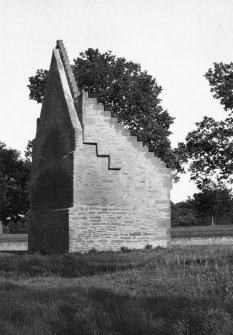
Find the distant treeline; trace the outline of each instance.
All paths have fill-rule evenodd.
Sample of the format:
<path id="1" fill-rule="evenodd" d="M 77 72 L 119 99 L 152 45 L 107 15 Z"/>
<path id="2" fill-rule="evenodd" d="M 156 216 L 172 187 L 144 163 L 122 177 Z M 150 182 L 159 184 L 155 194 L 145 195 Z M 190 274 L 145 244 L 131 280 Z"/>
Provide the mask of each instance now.
<path id="1" fill-rule="evenodd" d="M 171 202 L 171 218 L 172 226 L 189 226 L 212 225 L 226 225 L 233 224 L 233 200 L 231 192 L 226 187 L 221 189 L 217 189 L 205 190 L 199 193 L 195 193 L 192 198 L 190 197 L 185 201 L 180 202 L 175 204 Z"/>

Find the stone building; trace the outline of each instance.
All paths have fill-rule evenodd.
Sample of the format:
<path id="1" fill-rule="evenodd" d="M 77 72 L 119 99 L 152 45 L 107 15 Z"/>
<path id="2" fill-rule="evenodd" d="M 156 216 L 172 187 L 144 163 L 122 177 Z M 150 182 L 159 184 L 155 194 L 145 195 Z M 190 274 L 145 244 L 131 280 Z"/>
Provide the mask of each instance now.
<path id="1" fill-rule="evenodd" d="M 123 246 L 130 248 L 143 248 L 147 245 L 166 247 L 170 245 L 170 206 L 171 170 L 167 168 L 164 163 L 138 141 L 136 136 L 131 136 L 129 131 L 125 130 L 109 112 L 93 98 L 89 98 L 87 92 L 79 92 L 62 40 L 57 42 L 57 46 L 53 51 L 45 95 L 40 116 L 38 120 L 36 138 L 33 154 L 33 164 L 31 185 L 31 207 L 29 231 L 29 250 L 43 250 L 48 253 L 60 253 L 81 251 L 87 251 L 93 248 L 100 250 L 118 250 Z"/>

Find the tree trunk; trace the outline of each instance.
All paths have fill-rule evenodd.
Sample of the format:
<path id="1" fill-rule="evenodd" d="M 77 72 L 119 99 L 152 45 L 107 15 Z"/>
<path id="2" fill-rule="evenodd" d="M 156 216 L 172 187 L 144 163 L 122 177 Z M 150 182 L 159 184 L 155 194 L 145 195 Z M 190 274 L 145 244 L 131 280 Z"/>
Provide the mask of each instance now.
<path id="1" fill-rule="evenodd" d="M 215 225 L 214 220 L 213 214 L 211 214 L 211 225 L 214 226 Z"/>

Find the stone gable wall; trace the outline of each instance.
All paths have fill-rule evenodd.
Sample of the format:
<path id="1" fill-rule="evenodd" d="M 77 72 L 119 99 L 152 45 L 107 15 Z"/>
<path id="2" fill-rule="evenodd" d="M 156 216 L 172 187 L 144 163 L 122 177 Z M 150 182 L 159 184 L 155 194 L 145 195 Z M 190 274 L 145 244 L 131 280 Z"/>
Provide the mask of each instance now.
<path id="1" fill-rule="evenodd" d="M 57 47 L 53 52 L 51 67 L 41 114 L 38 124 L 36 143 L 33 154 L 33 164 L 31 198 L 31 208 L 29 234 L 29 249 L 34 250 L 42 250 L 49 253 L 58 252 L 64 252 L 87 251 L 93 248 L 100 250 L 118 250 L 123 246 L 131 248 L 142 248 L 149 244 L 154 246 L 170 246 L 170 205 L 171 171 L 140 142 L 112 117 L 110 112 L 104 111 L 103 106 L 97 103 L 96 99 L 90 98 L 84 91 L 81 95 L 77 88 L 63 43 L 58 40 Z"/>
<path id="2" fill-rule="evenodd" d="M 116 119 L 111 117 L 110 112 L 103 111 L 103 106 L 97 104 L 96 99 L 88 98 L 87 94 L 83 94 L 83 123 L 84 141 L 82 146 L 75 151 L 74 160 L 74 206 L 70 211 L 70 250 L 74 251 L 87 250 L 94 247 L 98 250 L 109 249 L 117 250 L 122 246 L 133 248 L 142 248 L 149 244 L 153 246 L 168 246 L 170 242 L 170 205 L 171 171 L 157 158 L 134 136 L 130 136 L 129 131 L 124 130 L 123 126 L 118 124 Z"/>

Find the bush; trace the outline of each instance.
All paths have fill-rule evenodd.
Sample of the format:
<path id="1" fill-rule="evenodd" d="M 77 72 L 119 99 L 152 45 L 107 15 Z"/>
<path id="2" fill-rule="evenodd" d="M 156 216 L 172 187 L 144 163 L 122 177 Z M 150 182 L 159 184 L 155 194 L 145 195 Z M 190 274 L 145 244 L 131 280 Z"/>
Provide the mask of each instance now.
<path id="1" fill-rule="evenodd" d="M 152 245 L 148 244 L 145 246 L 146 251 L 147 250 L 151 250 L 152 249 Z"/>
<path id="2" fill-rule="evenodd" d="M 132 250 L 127 247 L 123 246 L 122 245 L 121 250 L 123 253 L 130 253 L 131 251 Z"/>

